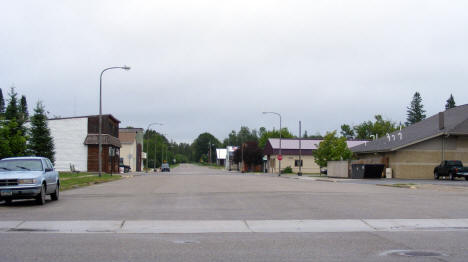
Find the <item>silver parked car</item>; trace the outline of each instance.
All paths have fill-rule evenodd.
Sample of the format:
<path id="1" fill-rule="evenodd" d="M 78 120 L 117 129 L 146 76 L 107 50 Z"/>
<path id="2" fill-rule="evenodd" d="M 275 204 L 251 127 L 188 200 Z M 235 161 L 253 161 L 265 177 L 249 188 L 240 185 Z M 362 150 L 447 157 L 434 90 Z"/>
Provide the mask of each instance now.
<path id="1" fill-rule="evenodd" d="M 10 204 L 15 199 L 27 199 L 32 198 L 36 200 L 37 204 L 41 205 L 45 204 L 46 195 L 51 195 L 51 200 L 58 200 L 59 198 L 60 184 L 58 172 L 56 172 L 50 160 L 43 157 L 16 157 L 12 158 L 7 158 L 0 160 L 0 200 L 4 200 L 6 204 Z"/>

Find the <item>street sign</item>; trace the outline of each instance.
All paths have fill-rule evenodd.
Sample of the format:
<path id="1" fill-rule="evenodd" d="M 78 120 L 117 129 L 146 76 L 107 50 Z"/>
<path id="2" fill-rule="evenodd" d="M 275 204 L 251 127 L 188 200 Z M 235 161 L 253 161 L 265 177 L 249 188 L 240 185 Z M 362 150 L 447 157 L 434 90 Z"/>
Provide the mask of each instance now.
<path id="1" fill-rule="evenodd" d="M 263 158 L 263 161 L 267 161 L 268 159 L 267 155 L 266 157 L 265 155 Z"/>
<path id="2" fill-rule="evenodd" d="M 282 160 L 282 155 L 278 155 L 277 159 L 280 160 Z"/>

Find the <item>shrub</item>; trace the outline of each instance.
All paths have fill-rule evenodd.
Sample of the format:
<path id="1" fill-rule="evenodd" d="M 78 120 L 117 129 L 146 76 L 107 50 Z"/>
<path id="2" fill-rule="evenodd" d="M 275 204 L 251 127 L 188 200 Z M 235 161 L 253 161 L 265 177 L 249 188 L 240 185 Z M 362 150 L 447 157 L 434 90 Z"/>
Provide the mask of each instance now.
<path id="1" fill-rule="evenodd" d="M 288 174 L 293 173 L 291 166 L 286 166 L 288 167 L 284 168 L 283 173 Z"/>

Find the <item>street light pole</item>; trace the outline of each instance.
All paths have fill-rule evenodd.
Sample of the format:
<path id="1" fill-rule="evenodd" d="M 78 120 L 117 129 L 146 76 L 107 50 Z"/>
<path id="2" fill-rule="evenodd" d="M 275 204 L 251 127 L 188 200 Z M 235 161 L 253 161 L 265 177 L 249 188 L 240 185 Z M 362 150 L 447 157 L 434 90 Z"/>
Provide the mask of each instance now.
<path id="1" fill-rule="evenodd" d="M 147 143 L 147 148 L 146 165 L 146 172 L 148 172 L 148 168 L 149 156 L 149 140 Z M 149 129 L 149 128 L 154 125 L 164 126 L 162 125 L 164 124 L 156 122 L 154 123 L 149 124 L 146 130 L 147 134 Z M 156 142 L 155 144 L 155 154 L 156 152 Z"/>
<path id="2" fill-rule="evenodd" d="M 282 119 L 281 114 L 280 114 L 276 112 L 261 112 L 264 114 L 274 114 L 278 116 L 279 116 L 280 122 L 280 128 L 279 132 L 280 136 L 279 145 L 279 155 L 282 155 L 282 133 L 281 135 L 282 127 Z M 281 160 L 278 159 L 279 163 L 279 167 L 278 176 L 281 176 Z"/>
<path id="3" fill-rule="evenodd" d="M 102 132 L 102 77 L 104 72 L 108 70 L 115 69 L 131 70 L 129 66 L 122 66 L 120 67 L 112 67 L 106 68 L 101 72 L 100 77 L 100 84 L 99 105 L 99 125 L 98 130 L 99 128 L 98 135 L 98 142 L 99 146 L 98 159 L 98 168 L 99 176 L 103 175 L 102 174 L 102 138 L 101 140 Z"/>

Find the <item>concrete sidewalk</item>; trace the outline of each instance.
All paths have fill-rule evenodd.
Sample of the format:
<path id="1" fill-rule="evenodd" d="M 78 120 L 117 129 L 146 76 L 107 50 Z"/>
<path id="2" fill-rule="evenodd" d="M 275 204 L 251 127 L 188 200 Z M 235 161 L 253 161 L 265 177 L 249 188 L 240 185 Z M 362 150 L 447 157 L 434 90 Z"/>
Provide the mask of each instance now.
<path id="1" fill-rule="evenodd" d="M 67 221 L 0 221 L 0 233 L 7 233 L 17 232 L 30 233 L 93 233 L 152 234 L 180 234 L 203 233 L 307 233 L 320 232 L 324 233 L 339 232 L 375 232 L 412 231 L 468 231 L 468 219 L 335 219 L 333 220 L 185 220 L 89 220 Z"/>

